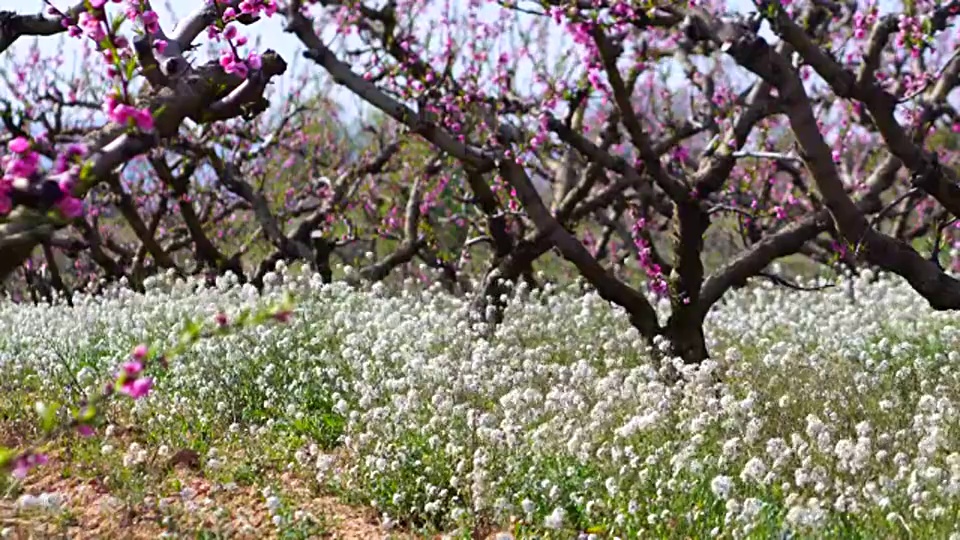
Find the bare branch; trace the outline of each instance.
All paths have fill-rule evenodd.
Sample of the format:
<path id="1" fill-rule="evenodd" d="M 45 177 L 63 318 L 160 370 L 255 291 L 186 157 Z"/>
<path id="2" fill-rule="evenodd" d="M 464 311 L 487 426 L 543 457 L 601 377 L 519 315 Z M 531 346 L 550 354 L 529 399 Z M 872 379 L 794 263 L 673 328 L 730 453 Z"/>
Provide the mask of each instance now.
<path id="1" fill-rule="evenodd" d="M 921 256 L 908 245 L 878 232 L 870 226 L 863 214 L 847 193 L 831 157 L 831 152 L 820 131 L 802 82 L 787 60 L 756 35 L 741 35 L 733 41 L 725 41 L 717 37 L 716 28 L 724 23 L 715 21 L 700 9 L 691 9 L 700 25 L 701 34 L 724 46 L 727 53 L 767 82 L 779 89 L 792 129 L 804 153 L 804 159 L 815 180 L 839 229 L 848 242 L 857 242 L 862 238 L 867 260 L 902 276 L 936 309 L 960 309 L 960 282 L 946 274 L 935 264 Z M 814 66 L 824 70 L 823 75 L 836 78 L 834 87 L 838 94 L 853 92 L 852 75 L 837 68 L 819 49 L 812 45 L 800 29 L 793 25 L 788 41 L 796 40 L 803 48 L 802 52 Z M 898 153 L 895 145 L 888 141 L 894 154 Z M 909 166 L 907 156 L 898 156 Z"/>
<path id="2" fill-rule="evenodd" d="M 64 17 L 55 15 L 49 16 L 42 13 L 29 15 L 22 15 L 9 11 L 0 11 L 0 53 L 4 52 L 19 38 L 25 36 L 48 36 L 58 34 L 67 30 L 66 26 L 62 24 Z M 86 10 L 86 2 L 82 0 L 66 11 L 66 19 L 73 20 Z"/>
<path id="3" fill-rule="evenodd" d="M 560 225 L 547 209 L 523 168 L 511 159 L 504 159 L 500 165 L 501 172 L 514 189 L 541 234 L 550 239 L 565 258 L 575 265 L 582 275 L 594 286 L 601 297 L 624 308 L 629 314 L 631 322 L 645 337 L 652 340 L 661 330 L 655 311 L 644 295 L 618 280 L 600 265 L 581 243 Z"/>

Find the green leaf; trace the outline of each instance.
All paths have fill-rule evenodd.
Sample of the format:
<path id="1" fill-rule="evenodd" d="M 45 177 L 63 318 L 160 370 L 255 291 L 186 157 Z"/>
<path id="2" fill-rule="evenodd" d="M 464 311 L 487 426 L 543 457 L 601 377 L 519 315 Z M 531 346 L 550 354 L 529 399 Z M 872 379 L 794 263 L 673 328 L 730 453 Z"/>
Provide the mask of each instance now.
<path id="1" fill-rule="evenodd" d="M 200 337 L 202 328 L 200 324 L 193 320 L 187 319 L 185 327 L 180 339 L 181 343 L 192 343 L 197 341 Z"/>
<path id="2" fill-rule="evenodd" d="M 79 410 L 79 411 L 75 416 L 78 421 L 82 423 L 88 423 L 94 420 L 96 416 L 97 412 L 95 406 L 91 405 L 87 405 Z"/>
<path id="3" fill-rule="evenodd" d="M 89 160 L 82 165 L 79 175 L 79 179 L 82 186 L 87 186 L 94 180 L 92 176 L 93 162 Z"/>
<path id="4" fill-rule="evenodd" d="M 18 454 L 16 450 L 9 448 L 0 446 L 0 469 L 1 469 L 9 465 Z"/>
<path id="5" fill-rule="evenodd" d="M 250 324 L 255 325 L 263 324 L 271 319 L 273 311 L 272 309 L 263 309 L 265 310 L 260 310 L 254 314 L 250 320 Z"/>
<path id="6" fill-rule="evenodd" d="M 138 65 L 133 61 L 131 60 L 126 62 L 125 69 L 125 75 L 127 80 L 132 79 L 134 73 Z"/>
<path id="7" fill-rule="evenodd" d="M 55 402 L 48 405 L 39 401 L 35 403 L 35 408 L 40 418 L 41 429 L 45 432 L 50 433 L 56 425 L 57 420 L 56 415 L 60 405 Z"/>
<path id="8" fill-rule="evenodd" d="M 115 33 L 119 30 L 122 25 L 126 20 L 126 15 L 122 13 L 118 13 L 114 15 L 111 21 L 111 25 L 113 33 Z"/>

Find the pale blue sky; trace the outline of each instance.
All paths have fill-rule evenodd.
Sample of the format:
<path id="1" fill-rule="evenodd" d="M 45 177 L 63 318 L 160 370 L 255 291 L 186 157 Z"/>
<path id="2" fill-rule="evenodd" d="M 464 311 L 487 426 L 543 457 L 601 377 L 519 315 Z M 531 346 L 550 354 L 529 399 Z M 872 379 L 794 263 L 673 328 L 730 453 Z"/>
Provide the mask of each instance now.
<path id="1" fill-rule="evenodd" d="M 271 37 L 270 42 L 264 42 L 282 54 L 294 52 L 298 49 L 299 42 L 291 35 L 283 33 L 280 18 L 276 17 L 271 20 L 262 21 L 247 30 L 247 35 L 256 34 Z M 165 29 L 170 28 L 173 15 L 182 16 L 205 0 L 153 0 L 154 8 L 160 16 Z M 43 0 L 20 0 L 15 10 L 24 13 L 34 13 L 40 11 L 44 4 Z M 753 10 L 752 0 L 729 0 L 728 4 L 732 10 Z M 75 0 L 54 0 L 54 5 L 61 7 L 72 5 Z M 46 39 L 52 43 L 44 46 L 54 52 L 56 39 Z M 19 48 L 23 48 L 23 44 L 19 44 Z"/>
<path id="2" fill-rule="evenodd" d="M 249 36 L 252 41 L 258 38 L 262 41 L 259 50 L 267 48 L 273 49 L 294 66 L 277 86 L 276 91 L 282 95 L 285 87 L 293 83 L 293 74 L 307 67 L 301 56 L 302 46 L 296 38 L 282 30 L 282 19 L 278 16 L 260 21 L 254 25 L 242 29 L 243 34 Z M 65 69 L 72 69 L 75 58 L 79 57 L 81 50 L 81 41 L 60 35 L 39 38 L 39 46 L 43 57 L 48 58 L 60 52 L 64 52 Z M 172 29 L 175 17 L 183 16 L 204 0 L 154 0 L 154 9 L 158 12 L 162 26 L 168 32 Z M 341 89 L 334 95 L 347 111 L 356 111 L 361 105 L 358 99 Z M 34 38 L 21 38 L 5 54 L 21 57 L 33 46 Z M 16 10 L 26 13 L 35 13 L 41 10 L 44 4 L 43 0 L 21 0 Z M 729 0 L 728 5 L 735 10 L 752 9 L 752 0 Z M 557 51 L 561 49 L 564 34 L 560 33 L 553 38 L 551 48 Z M 309 66 L 317 75 L 317 80 L 325 81 L 325 72 L 314 66 Z M 61 8 L 73 4 L 75 0 L 54 0 L 54 4 Z M 4 88 L 0 87 L 0 95 L 6 93 Z M 455 5 L 463 0 L 452 0 Z M 202 36 L 198 42 L 204 42 Z M 489 3 L 496 8 L 494 2 Z"/>
<path id="3" fill-rule="evenodd" d="M 262 49 L 270 48 L 275 50 L 290 63 L 295 59 L 300 65 L 304 63 L 299 52 L 303 48 L 295 37 L 283 32 L 282 21 L 278 15 L 261 21 L 249 27 L 243 27 L 242 32 L 252 40 L 258 37 L 262 40 Z M 82 52 L 81 40 L 61 35 L 37 38 L 41 53 L 45 57 L 56 55 L 58 51 L 63 51 L 66 63 L 64 69 L 71 69 L 75 58 Z M 169 33 L 174 27 L 175 16 L 180 17 L 202 4 L 205 0 L 153 0 L 154 9 L 158 12 L 163 29 Z M 15 10 L 22 13 L 37 13 L 45 6 L 44 0 L 20 0 Z M 4 54 L 12 54 L 21 57 L 33 46 L 34 38 L 21 38 Z M 64 8 L 74 4 L 77 0 L 53 0 L 55 7 Z M 205 37 L 201 37 L 196 43 L 206 43 Z M 6 4 L 9 0 L 0 0 L 0 4 Z M 209 55 L 203 55 L 204 60 L 208 59 Z"/>
<path id="4" fill-rule="evenodd" d="M 328 78 L 323 70 L 301 57 L 302 44 L 293 36 L 282 31 L 282 17 L 276 16 L 261 21 L 251 26 L 242 28 L 241 32 L 253 41 L 259 39 L 261 44 L 255 50 L 274 49 L 291 64 L 291 70 L 273 85 L 274 95 L 289 95 L 288 89 L 294 84 L 294 75 L 309 69 L 311 83 L 328 85 Z M 81 40 L 62 35 L 42 37 L 38 41 L 42 56 L 48 60 L 62 51 L 64 62 L 62 68 L 71 72 L 82 49 Z M 159 14 L 161 23 L 166 31 L 172 30 L 175 20 L 200 4 L 205 0 L 153 0 L 154 8 Z M 367 109 L 360 99 L 341 88 L 332 88 L 332 96 L 349 115 Z M 547 40 L 549 44 L 547 54 L 555 59 L 571 37 L 564 31 L 556 29 Z M 21 38 L 4 56 L 11 55 L 22 58 L 34 43 L 34 38 Z M 20 7 L 14 8 L 21 12 L 36 13 L 44 7 L 44 0 L 19 0 Z M 755 10 L 753 0 L 727 0 L 728 8 L 732 11 L 746 12 Z M 449 2 L 455 8 L 465 5 L 465 0 L 448 0 L 431 3 L 438 7 L 427 17 L 431 18 L 439 14 L 442 5 Z M 882 12 L 899 5 L 897 0 L 880 0 Z M 76 0 L 54 0 L 55 5 L 62 8 L 73 4 Z M 522 69 L 517 75 L 518 81 L 528 78 L 531 74 Z M 765 27 L 761 34 L 769 41 L 776 39 Z M 491 0 L 482 0 L 492 7 L 491 13 L 500 7 Z M 202 36 L 197 42 L 206 48 L 208 41 Z M 0 97 L 8 92 L 0 84 Z M 210 59 L 211 55 L 201 53 L 202 60 Z M 12 0 L 0 0 L 4 5 Z M 492 58 L 498 51 L 491 51 Z M 424 25 L 432 24 L 424 19 Z"/>

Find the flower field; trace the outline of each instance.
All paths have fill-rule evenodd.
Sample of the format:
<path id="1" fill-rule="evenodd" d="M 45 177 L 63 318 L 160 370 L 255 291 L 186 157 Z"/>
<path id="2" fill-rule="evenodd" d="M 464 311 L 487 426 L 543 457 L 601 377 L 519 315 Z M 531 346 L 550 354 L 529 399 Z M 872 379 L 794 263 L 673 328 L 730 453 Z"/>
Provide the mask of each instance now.
<path id="1" fill-rule="evenodd" d="M 351 521 L 369 528 L 354 535 L 549 538 L 946 538 L 960 531 L 960 326 L 956 313 L 934 311 L 908 286 L 892 279 L 868 277 L 815 294 L 758 285 L 736 291 L 707 318 L 710 359 L 698 367 L 682 367 L 678 383 L 669 364 L 660 364 L 622 314 L 595 295 L 566 290 L 520 291 L 495 333 L 469 323 L 467 301 L 411 284 L 395 291 L 382 284 L 361 290 L 283 271 L 269 276 L 266 296 L 222 278 L 216 288 L 155 278 L 144 295 L 118 289 L 100 297 L 78 297 L 74 306 L 2 306 L 0 315 L 0 444 L 29 442 L 36 435 L 35 402 L 74 401 L 96 391 L 138 343 L 175 343 L 187 317 L 212 317 L 293 294 L 298 304 L 291 320 L 200 341 L 156 376 L 152 393 L 140 400 L 115 400 L 93 437 L 65 436 L 50 448 L 51 459 L 24 480 L 0 479 L 0 528 L 6 536 L 77 529 L 91 510 L 85 492 L 99 489 L 117 527 L 177 537 L 345 537 Z"/>

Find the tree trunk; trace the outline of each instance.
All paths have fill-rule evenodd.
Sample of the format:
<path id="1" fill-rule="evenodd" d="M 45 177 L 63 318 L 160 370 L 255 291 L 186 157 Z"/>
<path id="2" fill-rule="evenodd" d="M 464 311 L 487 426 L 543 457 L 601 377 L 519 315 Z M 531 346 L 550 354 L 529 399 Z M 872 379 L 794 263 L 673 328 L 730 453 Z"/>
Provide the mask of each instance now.
<path id="1" fill-rule="evenodd" d="M 510 254 L 498 260 L 485 277 L 481 289 L 476 295 L 472 304 L 472 310 L 481 319 L 495 326 L 501 324 L 506 303 L 502 300 L 502 296 L 510 294 L 517 279 L 528 272 L 532 275 L 532 263 L 550 248 L 550 242 L 542 238 L 538 238 L 532 241 L 521 241 Z M 487 312 L 489 307 L 493 309 L 489 318 Z"/>
<path id="2" fill-rule="evenodd" d="M 671 316 L 664 333 L 670 345 L 670 353 L 674 356 L 681 358 L 685 364 L 698 364 L 710 357 L 706 345 L 702 321 L 694 320 L 675 319 Z"/>

